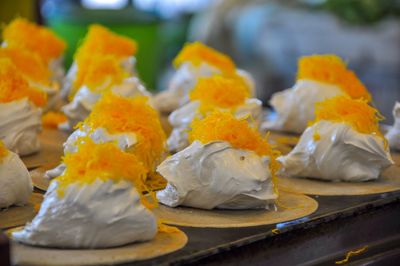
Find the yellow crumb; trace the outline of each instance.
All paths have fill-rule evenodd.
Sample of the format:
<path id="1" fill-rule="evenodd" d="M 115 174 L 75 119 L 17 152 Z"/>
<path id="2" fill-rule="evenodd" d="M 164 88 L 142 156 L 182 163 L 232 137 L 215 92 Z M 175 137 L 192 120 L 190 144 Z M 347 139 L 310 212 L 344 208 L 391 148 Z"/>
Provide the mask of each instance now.
<path id="1" fill-rule="evenodd" d="M 110 92 L 103 95 L 101 99 L 95 104 L 91 113 L 79 127 L 85 125 L 92 129 L 101 127 L 106 128 L 108 132 L 113 133 L 131 132 L 136 134 L 138 138 L 138 143 L 131 150 L 144 164 L 149 170 L 153 170 L 160 161 L 162 156 L 166 150 L 165 144 L 166 140 L 166 136 L 162 128 L 158 112 L 148 104 L 148 98 L 143 96 L 139 96 L 132 99 L 119 96 Z"/>
<path id="2" fill-rule="evenodd" d="M 66 45 L 64 41 L 56 36 L 55 34 L 45 27 L 38 25 L 27 20 L 23 18 L 16 18 L 8 25 L 4 28 L 3 33 L 3 40 L 6 42 L 7 46 L 16 46 L 21 47 L 29 51 L 37 53 L 47 64 L 50 60 L 55 59 L 61 56 L 65 49 Z"/>
<path id="3" fill-rule="evenodd" d="M 350 257 L 361 254 L 367 251 L 368 247 L 368 245 L 365 246 L 359 249 L 352 251 L 347 252 L 347 253 L 344 259 L 339 261 L 336 261 L 335 264 L 344 264 L 348 262 L 349 262 Z"/>
<path id="4" fill-rule="evenodd" d="M 42 119 L 42 123 L 44 127 L 51 128 L 57 128 L 59 124 L 63 123 L 67 121 L 67 119 L 66 115 L 60 112 L 59 112 L 50 111 L 43 115 Z"/>
<path id="5" fill-rule="evenodd" d="M 318 55 L 306 56 L 299 58 L 298 67 L 297 80 L 306 79 L 318 81 L 336 85 L 354 99 L 363 99 L 371 102 L 371 96 L 366 88 L 358 78 L 353 71 L 349 70 L 341 58 L 335 55 L 331 55 Z"/>
<path id="6" fill-rule="evenodd" d="M 120 60 L 127 57 L 135 55 L 138 49 L 137 44 L 134 40 L 124 36 L 116 34 L 105 27 L 101 25 L 97 24 L 91 24 L 89 28 L 88 32 L 84 39 L 82 44 L 77 51 L 75 55 L 75 59 L 77 59 L 81 56 L 91 55 L 96 54 L 113 56 Z"/>
<path id="7" fill-rule="evenodd" d="M 319 121 L 324 120 L 335 122 L 347 123 L 355 130 L 364 134 L 375 134 L 383 138 L 383 136 L 379 128 L 379 123 L 383 118 L 379 111 L 371 106 L 364 100 L 356 100 L 343 96 L 337 96 L 316 104 L 315 110 L 316 118 L 311 124 L 311 125 Z"/>
<path id="8" fill-rule="evenodd" d="M 44 61 L 35 53 L 24 49 L 19 47 L 8 46 L 6 47 L 0 48 L 0 58 L 9 58 L 16 67 L 21 74 L 27 79 L 34 82 L 44 85 L 50 85 L 50 72 Z"/>
<path id="9" fill-rule="evenodd" d="M 14 101 L 26 98 L 28 99 L 37 106 L 44 106 L 47 101 L 47 96 L 45 92 L 35 88 L 31 87 L 28 83 L 22 76 L 12 62 L 8 59 L 0 58 L 0 103 L 5 103 Z"/>
<path id="10" fill-rule="evenodd" d="M 199 79 L 194 88 L 189 95 L 191 100 L 200 100 L 200 111 L 204 113 L 207 111 L 213 110 L 216 107 L 227 109 L 234 109 L 240 105 L 244 104 L 245 100 L 249 97 L 249 89 L 246 85 L 242 79 L 227 78 L 219 75 L 216 75 L 211 77 L 201 78 Z"/>
<path id="11" fill-rule="evenodd" d="M 122 82 L 124 78 L 128 76 L 128 73 L 125 73 L 120 64 L 116 58 L 112 56 L 107 56 L 96 54 L 92 55 L 84 56 L 79 57 L 76 61 L 78 69 L 75 79 L 73 83 L 73 87 L 70 93 L 71 100 L 78 90 L 82 85 L 86 85 L 89 89 L 95 92 L 103 92 L 110 88 L 114 85 Z"/>
<path id="12" fill-rule="evenodd" d="M 173 62 L 174 66 L 177 67 L 186 62 L 191 62 L 193 65 L 198 66 L 202 64 L 202 63 L 206 63 L 213 66 L 217 68 L 223 72 L 234 72 L 236 68 L 234 63 L 228 56 L 221 53 L 216 50 L 205 45 L 199 42 L 194 42 L 192 43 L 187 43 L 179 53 L 176 57 Z"/>
<path id="13" fill-rule="evenodd" d="M 146 168 L 140 160 L 133 154 L 124 152 L 119 149 L 115 143 L 110 143 L 96 144 L 88 137 L 82 137 L 77 140 L 77 152 L 67 154 L 63 159 L 66 169 L 64 174 L 56 178 L 59 183 L 59 195 L 63 196 L 66 188 L 69 184 L 77 182 L 79 184 L 90 184 L 97 179 L 105 181 L 110 180 L 117 182 L 124 180 L 132 183 L 141 196 L 142 202 L 145 206 L 149 207 L 153 206 L 157 202 L 155 196 L 151 201 L 143 196 L 143 192 L 149 190 L 144 183 L 147 171 Z"/>

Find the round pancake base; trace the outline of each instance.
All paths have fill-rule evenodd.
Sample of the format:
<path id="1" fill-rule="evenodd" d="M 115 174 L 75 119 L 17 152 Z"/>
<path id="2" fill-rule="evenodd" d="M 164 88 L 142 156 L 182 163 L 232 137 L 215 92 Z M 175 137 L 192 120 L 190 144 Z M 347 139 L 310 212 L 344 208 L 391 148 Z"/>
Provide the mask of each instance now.
<path id="1" fill-rule="evenodd" d="M 311 195 L 334 196 L 364 195 L 382 193 L 400 190 L 400 167 L 397 165 L 393 165 L 385 170 L 377 180 L 364 182 L 333 182 L 314 179 L 300 178 L 294 178 L 282 177 L 278 178 L 278 186 L 280 190 L 297 193 L 302 193 Z"/>
<path id="2" fill-rule="evenodd" d="M 187 236 L 181 231 L 177 229 L 172 232 L 158 232 L 154 239 L 150 241 L 131 244 L 114 248 L 96 249 L 65 249 L 47 248 L 25 245 L 12 241 L 11 249 L 12 259 L 13 263 L 18 265 L 45 266 L 60 266 L 89 265 L 111 265 L 131 262 L 155 258 L 178 250 L 184 247 L 188 240 Z"/>
<path id="3" fill-rule="evenodd" d="M 45 176 L 46 171 L 47 171 L 57 166 L 56 164 L 50 164 L 52 165 L 48 165 L 42 166 L 30 171 L 31 178 L 33 183 L 34 187 L 42 191 L 46 192 L 49 186 L 51 180 Z"/>
<path id="4" fill-rule="evenodd" d="M 304 195 L 284 192 L 280 192 L 280 196 L 277 205 L 277 211 L 261 209 L 257 210 L 218 210 L 220 209 L 207 210 L 185 207 L 177 207 L 173 208 L 161 205 L 157 208 L 152 210 L 158 218 L 167 224 L 192 227 L 209 228 L 231 228 L 246 227 L 273 224 L 297 219 L 312 214 L 318 208 L 318 203 L 313 199 Z"/>
<path id="5" fill-rule="evenodd" d="M 6 229 L 23 225 L 30 221 L 34 218 L 37 213 L 39 206 L 43 200 L 43 195 L 39 193 L 33 193 L 28 203 L 24 206 L 12 206 L 7 209 L 0 210 L 0 229 Z"/>
<path id="6" fill-rule="evenodd" d="M 63 143 L 67 140 L 68 134 L 59 130 L 55 129 L 44 128 L 39 137 L 40 142 L 41 146 L 40 151 L 31 155 L 20 157 L 28 169 L 32 169 L 46 164 L 53 163 L 55 164 L 60 162 L 63 155 Z"/>

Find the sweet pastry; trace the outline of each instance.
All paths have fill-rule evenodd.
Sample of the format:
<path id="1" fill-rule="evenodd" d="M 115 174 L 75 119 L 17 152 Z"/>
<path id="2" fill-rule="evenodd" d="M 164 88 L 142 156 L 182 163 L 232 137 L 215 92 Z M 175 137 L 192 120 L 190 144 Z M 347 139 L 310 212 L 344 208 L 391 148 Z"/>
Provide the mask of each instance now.
<path id="1" fill-rule="evenodd" d="M 215 75 L 210 77 L 205 77 L 199 78 L 193 89 L 189 94 L 190 102 L 184 105 L 171 113 L 168 119 L 173 129 L 168 139 L 168 146 L 170 151 L 176 152 L 185 148 L 189 145 L 188 136 L 188 132 L 190 129 L 190 124 L 195 118 L 199 119 L 203 118 L 208 114 L 215 110 L 232 112 L 239 119 L 245 118 L 254 128 L 258 129 L 261 123 L 262 115 L 262 102 L 254 98 L 249 98 L 250 94 L 250 90 L 247 84 L 240 78 L 229 78 L 219 75 Z"/>
<path id="2" fill-rule="evenodd" d="M 70 103 L 62 107 L 62 110 L 68 118 L 68 123 L 63 127 L 67 129 L 71 129 L 78 123 L 84 120 L 90 113 L 94 105 L 103 94 L 108 91 L 127 97 L 133 97 L 139 95 L 149 95 L 149 94 L 141 83 L 138 78 L 132 77 L 122 68 L 118 59 L 112 56 L 94 55 L 88 55 L 77 61 L 77 66 L 80 71 L 78 71 L 74 85 L 77 89 Z"/>
<path id="3" fill-rule="evenodd" d="M 109 56 L 115 58 L 119 66 L 125 73 L 127 78 L 128 77 L 136 76 L 135 64 L 136 62 L 135 55 L 137 51 L 137 45 L 135 41 L 126 37 L 118 35 L 110 31 L 106 28 L 97 24 L 92 24 L 89 28 L 86 36 L 74 56 L 74 60 L 66 76 L 62 91 L 62 96 L 71 100 L 74 96 L 84 84 L 84 79 L 89 71 L 92 59 L 95 60 L 100 56 Z"/>
<path id="4" fill-rule="evenodd" d="M 307 177 L 333 181 L 342 181 L 357 182 L 377 179 L 382 171 L 393 163 L 391 158 L 386 140 L 380 131 L 378 123 L 381 117 L 378 111 L 362 100 L 354 100 L 347 96 L 337 96 L 317 104 L 316 107 L 316 118 L 309 127 L 305 130 L 296 146 L 288 155 L 277 158 L 283 164 L 282 174 L 289 177 Z"/>
<path id="5" fill-rule="evenodd" d="M 244 209 L 263 208 L 268 209 L 272 207 L 277 196 L 274 180 L 279 166 L 276 160 L 277 152 L 273 150 L 265 138 L 255 129 L 250 127 L 247 121 L 236 119 L 230 112 L 220 112 L 216 111 L 202 120 L 194 120 L 191 126 L 192 129 L 189 134 L 191 145 L 185 149 L 169 157 L 158 166 L 157 170 L 168 182 L 167 187 L 163 190 L 157 192 L 158 201 L 170 207 L 186 206 L 204 209 L 220 208 L 225 209 Z"/>
<path id="6" fill-rule="evenodd" d="M 46 93 L 38 89 L 31 87 L 18 71 L 9 59 L 0 59 L 0 138 L 8 149 L 20 155 L 27 155 L 38 151 L 40 147 L 38 136 L 41 130 L 41 107 L 46 106 L 47 97 Z"/>
<path id="7" fill-rule="evenodd" d="M 118 246 L 134 242 L 151 240 L 157 232 L 157 220 L 147 207 L 151 207 L 155 202 L 142 194 L 145 189 L 143 181 L 146 174 L 146 168 L 135 155 L 121 151 L 117 146 L 112 143 L 95 144 L 91 139 L 86 137 L 78 141 L 76 153 L 67 154 L 63 159 L 67 169 L 63 174 L 52 181 L 37 216 L 20 231 L 12 233 L 14 240 L 31 245 L 64 248 L 104 248 Z"/>
<path id="8" fill-rule="evenodd" d="M 5 147 L 4 143 L 0 139 L 0 208 L 6 208 L 13 205 L 25 205 L 28 201 L 32 193 L 33 188 L 31 179 L 29 173 L 27 169 L 21 160 L 18 155 L 10 151 Z"/>
<path id="9" fill-rule="evenodd" d="M 3 47 L 20 47 L 27 51 L 35 53 L 42 59 L 48 68 L 51 74 L 51 80 L 61 82 L 64 77 L 63 57 L 63 53 L 66 47 L 65 42 L 48 29 L 46 27 L 40 26 L 23 18 L 16 18 L 8 25 L 3 29 Z"/>
<path id="10" fill-rule="evenodd" d="M 393 110 L 394 124 L 389 130 L 385 136 L 387 138 L 390 148 L 397 150 L 400 150 L 400 102 L 396 102 L 396 103 Z"/>
<path id="11" fill-rule="evenodd" d="M 308 122 L 314 120 L 314 108 L 316 103 L 332 97 L 346 95 L 354 99 L 363 99 L 369 101 L 371 100 L 371 96 L 365 87 L 353 72 L 347 68 L 346 64 L 338 57 L 334 55 L 313 55 L 311 56 L 305 56 L 299 59 L 298 66 L 297 81 L 293 87 L 274 94 L 270 100 L 270 104 L 276 112 L 277 116 L 263 123 L 263 128 L 268 130 L 270 129 L 297 133 L 301 133 L 306 129 Z"/>
<path id="12" fill-rule="evenodd" d="M 105 143 L 110 142 L 114 143 L 122 150 L 136 155 L 144 165 L 151 175 L 155 171 L 156 166 L 166 155 L 166 137 L 161 125 L 157 111 L 152 108 L 148 102 L 148 98 L 143 96 L 138 96 L 134 98 L 127 98 L 108 92 L 95 104 L 91 113 L 78 127 L 69 137 L 64 144 L 64 153 L 68 154 L 76 152 L 78 138 L 85 136 L 89 137 L 96 143 Z M 53 178 L 62 174 L 65 168 L 63 164 L 56 168 L 47 172 L 48 177 Z"/>
<path id="13" fill-rule="evenodd" d="M 155 96 L 155 103 L 157 108 L 160 112 L 169 113 L 189 102 L 189 93 L 200 77 L 209 77 L 215 75 L 221 75 L 229 77 L 234 77 L 238 79 L 243 79 L 243 82 L 247 83 L 251 96 L 255 95 L 255 87 L 253 79 L 250 74 L 243 70 L 237 69 L 233 61 L 227 56 L 199 42 L 186 44 L 174 60 L 174 67 L 177 69 L 170 82 L 167 89 Z"/>

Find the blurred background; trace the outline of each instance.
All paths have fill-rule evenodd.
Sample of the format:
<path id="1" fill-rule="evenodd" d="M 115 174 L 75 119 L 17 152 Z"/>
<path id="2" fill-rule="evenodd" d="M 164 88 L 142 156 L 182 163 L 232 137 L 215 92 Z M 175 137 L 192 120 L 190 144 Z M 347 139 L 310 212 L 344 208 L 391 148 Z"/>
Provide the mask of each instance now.
<path id="1" fill-rule="evenodd" d="M 267 105 L 272 93 L 292 86 L 296 77 L 297 60 L 299 56 L 317 53 L 334 53 L 345 59 L 365 84 L 373 95 L 375 104 L 387 119 L 386 123 L 393 123 L 391 111 L 396 100 L 400 101 L 400 0 L 209 0 L 1 0 L 0 5 L 0 20 L 4 25 L 18 15 L 48 26 L 68 43 L 68 48 L 65 58 L 66 67 L 70 66 L 75 49 L 85 34 L 89 23 L 100 23 L 119 33 L 136 39 L 139 44 L 138 61 L 138 71 L 140 76 L 150 90 L 163 90 L 173 72 L 171 61 L 186 41 L 199 40 L 231 56 L 239 67 L 250 71 L 256 80 L 258 97 Z"/>

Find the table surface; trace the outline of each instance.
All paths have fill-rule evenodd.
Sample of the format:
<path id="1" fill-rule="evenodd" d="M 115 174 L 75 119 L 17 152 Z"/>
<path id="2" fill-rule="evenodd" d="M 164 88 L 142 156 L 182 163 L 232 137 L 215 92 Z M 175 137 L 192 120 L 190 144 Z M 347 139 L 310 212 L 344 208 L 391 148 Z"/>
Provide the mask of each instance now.
<path id="1" fill-rule="evenodd" d="M 239 247 L 277 236 L 272 230 L 277 228 L 279 233 L 283 233 L 300 228 L 312 227 L 322 223 L 328 223 L 334 220 L 356 215 L 361 212 L 370 210 L 394 203 L 400 203 L 400 191 L 386 193 L 360 196 L 310 196 L 319 202 L 318 210 L 310 215 L 293 221 L 271 225 L 241 228 L 228 228 L 224 229 L 204 228 L 178 227 L 187 234 L 189 240 L 186 246 L 182 249 L 176 252 L 154 259 L 135 263 L 135 265 L 140 265 L 179 264 L 192 263 L 205 257 L 217 254 L 220 252 L 232 250 Z"/>

